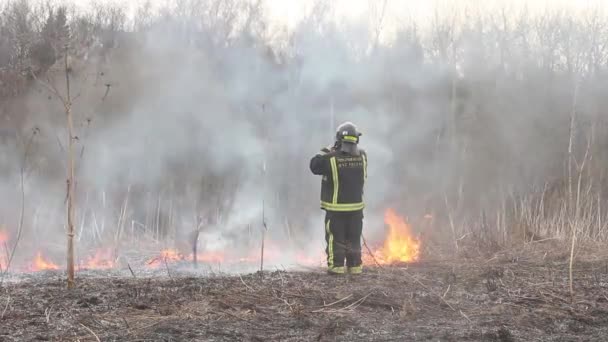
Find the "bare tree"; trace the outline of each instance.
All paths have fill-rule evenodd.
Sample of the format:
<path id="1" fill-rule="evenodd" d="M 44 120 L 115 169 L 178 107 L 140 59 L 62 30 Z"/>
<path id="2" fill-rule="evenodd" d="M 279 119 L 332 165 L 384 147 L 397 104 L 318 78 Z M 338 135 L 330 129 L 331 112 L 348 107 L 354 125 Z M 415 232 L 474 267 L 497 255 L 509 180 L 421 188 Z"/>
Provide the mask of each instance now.
<path id="1" fill-rule="evenodd" d="M 72 109 L 72 104 L 73 98 L 71 94 L 70 79 L 70 75 L 72 71 L 69 62 L 69 45 L 66 44 L 64 50 L 63 66 L 65 77 L 65 93 L 60 92 L 50 80 L 45 81 L 38 81 L 59 100 L 63 106 L 66 117 L 66 124 L 68 136 L 67 151 L 67 188 L 66 192 L 67 210 L 67 285 L 70 289 L 74 287 L 75 266 L 74 255 L 75 215 L 75 176 L 74 172 L 75 168 L 75 162 L 74 145 L 77 138 L 74 133 L 74 127 Z"/>

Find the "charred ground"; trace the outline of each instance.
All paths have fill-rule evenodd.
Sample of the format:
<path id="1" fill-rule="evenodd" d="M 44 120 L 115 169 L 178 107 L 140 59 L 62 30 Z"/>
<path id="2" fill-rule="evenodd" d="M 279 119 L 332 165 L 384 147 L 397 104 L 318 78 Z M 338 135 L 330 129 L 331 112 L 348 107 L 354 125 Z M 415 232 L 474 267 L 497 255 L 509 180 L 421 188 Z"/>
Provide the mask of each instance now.
<path id="1" fill-rule="evenodd" d="M 568 252 L 558 244 L 534 243 L 525 247 L 489 257 L 428 261 L 407 265 L 367 269 L 365 275 L 354 277 L 338 277 L 326 275 L 320 270 L 301 272 L 278 271 L 237 276 L 213 275 L 201 277 L 171 269 L 162 277 L 119 277 L 103 272 L 79 277 L 77 289 L 67 291 L 61 273 L 41 273 L 19 282 L 7 282 L 0 298 L 0 341 L 44 340 L 101 341 L 393 341 L 602 341 L 608 333 L 608 259 L 595 249 L 581 249 L 574 267 L 575 296 L 571 299 L 568 284 Z"/>

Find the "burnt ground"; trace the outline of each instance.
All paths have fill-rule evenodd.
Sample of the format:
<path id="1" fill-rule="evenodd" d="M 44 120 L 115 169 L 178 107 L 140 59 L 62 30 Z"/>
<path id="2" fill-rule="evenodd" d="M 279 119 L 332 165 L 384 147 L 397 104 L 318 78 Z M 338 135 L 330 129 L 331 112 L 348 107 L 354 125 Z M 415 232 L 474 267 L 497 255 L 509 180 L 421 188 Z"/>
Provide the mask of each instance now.
<path id="1" fill-rule="evenodd" d="M 76 289 L 67 291 L 61 274 L 40 274 L 18 282 L 7 282 L 0 296 L 0 341 L 325 341 L 605 341 L 608 337 L 608 260 L 595 252 L 577 256 L 574 271 L 575 297 L 570 297 L 568 282 L 568 251 L 562 246 L 536 244 L 488 257 L 420 262 L 416 264 L 367 269 L 364 275 L 336 277 L 324 274 L 322 270 L 303 272 L 279 271 L 238 276 L 207 275 L 198 277 L 172 269 L 168 274 L 151 278 L 116 276 L 110 274 L 80 275 Z"/>

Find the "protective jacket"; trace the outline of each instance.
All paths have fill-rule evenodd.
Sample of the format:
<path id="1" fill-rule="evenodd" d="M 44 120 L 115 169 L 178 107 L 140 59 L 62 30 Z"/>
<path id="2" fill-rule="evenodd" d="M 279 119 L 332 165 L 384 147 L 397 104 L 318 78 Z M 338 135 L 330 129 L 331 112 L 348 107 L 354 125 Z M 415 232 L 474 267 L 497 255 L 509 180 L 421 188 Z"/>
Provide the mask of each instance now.
<path id="1" fill-rule="evenodd" d="M 318 175 L 322 175 L 321 198 L 321 208 L 329 212 L 351 212 L 362 211 L 365 207 L 363 195 L 364 193 L 364 186 L 367 176 L 367 156 L 365 151 L 360 148 L 355 156 L 339 150 L 325 148 L 310 160 L 310 168 L 313 174 Z"/>

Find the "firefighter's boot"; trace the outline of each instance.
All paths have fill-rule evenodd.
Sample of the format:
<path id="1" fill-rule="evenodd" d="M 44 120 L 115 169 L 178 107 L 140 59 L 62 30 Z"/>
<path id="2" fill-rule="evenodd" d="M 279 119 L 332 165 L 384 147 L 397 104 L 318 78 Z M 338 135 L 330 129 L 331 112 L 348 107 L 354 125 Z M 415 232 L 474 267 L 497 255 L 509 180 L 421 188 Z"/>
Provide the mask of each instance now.
<path id="1" fill-rule="evenodd" d="M 352 267 L 348 267 L 348 273 L 353 275 L 357 275 L 362 274 L 363 268 L 362 270 L 362 266 L 354 266 Z"/>
<path id="2" fill-rule="evenodd" d="M 345 271 L 345 267 L 341 266 L 342 267 L 329 267 L 327 271 L 329 275 L 330 274 L 333 275 L 338 275 L 345 274 L 346 270 Z"/>

